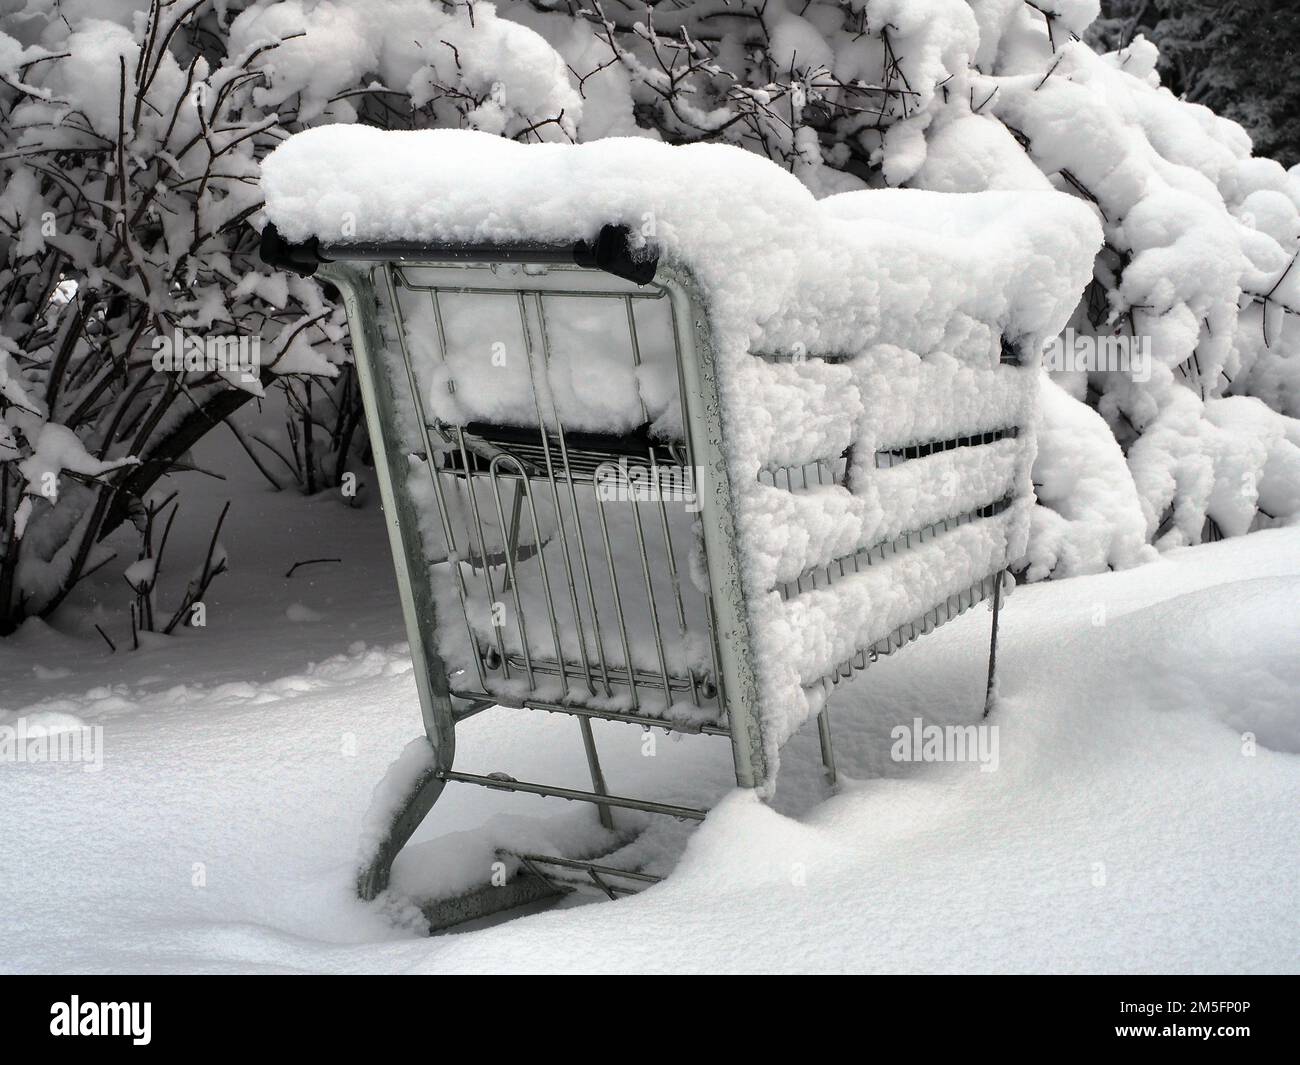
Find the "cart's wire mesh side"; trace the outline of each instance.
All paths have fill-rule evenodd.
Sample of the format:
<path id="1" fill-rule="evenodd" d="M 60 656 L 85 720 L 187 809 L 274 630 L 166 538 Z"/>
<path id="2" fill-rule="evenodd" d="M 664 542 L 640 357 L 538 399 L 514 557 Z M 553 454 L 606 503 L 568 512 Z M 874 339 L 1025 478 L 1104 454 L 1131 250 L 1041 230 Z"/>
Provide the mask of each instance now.
<path id="1" fill-rule="evenodd" d="M 426 484 L 439 520 L 427 535 L 429 568 L 443 609 L 439 641 L 456 695 L 469 702 L 553 707 L 699 730 L 726 731 L 719 642 L 712 622 L 708 574 L 698 548 L 694 470 L 681 398 L 679 333 L 665 290 L 566 267 L 388 265 L 383 268 L 382 296 L 397 342 L 390 346 L 409 378 L 420 442 L 411 477 Z M 997 423 L 939 439 L 883 440 L 866 456 L 846 452 L 795 465 L 765 467 L 759 482 L 795 496 L 820 491 L 855 492 L 850 476 L 918 480 L 942 456 L 1019 455 L 1021 426 Z M 786 603 L 849 582 L 974 523 L 998 526 L 1016 499 L 1009 483 L 985 500 L 895 524 L 887 534 L 777 582 L 774 589 Z M 801 677 L 806 690 L 831 685 L 957 616 L 990 594 L 1007 561 L 1001 556 L 990 573 L 979 573 L 916 613 L 852 645 L 830 670 Z"/>
<path id="2" fill-rule="evenodd" d="M 967 526 L 982 525 L 1010 549 L 1009 521 L 1017 520 L 1011 509 L 1028 490 L 1026 439 L 1021 426 L 1000 424 L 936 439 L 915 439 L 881 442 L 860 461 L 852 446 L 839 456 L 795 465 L 764 468 L 759 474 L 760 484 L 796 495 L 818 491 L 863 492 L 874 478 L 878 488 L 889 478 L 894 486 L 910 483 L 913 496 L 923 496 L 931 506 L 942 493 L 927 490 L 926 477 L 932 477 L 935 464 L 952 455 L 975 469 L 996 451 L 1006 476 L 972 503 L 941 510 L 925 520 L 911 521 L 891 514 L 887 497 L 879 524 L 889 531 L 870 542 L 816 565 L 807 566 L 792 579 L 777 581 L 775 589 L 786 603 L 830 589 L 901 560 Z M 968 582 L 934 598 L 921 609 L 872 638 L 861 640 L 826 673 L 802 677 L 805 689 L 827 691 L 924 634 L 928 634 L 993 595 L 1011 560 L 1005 549 L 997 554 L 989 571 L 974 573 Z M 1003 355 L 1001 375 L 1019 372 L 1016 363 Z M 961 466 L 944 466 L 944 476 L 950 481 L 960 475 Z M 970 492 L 948 491 L 955 497 L 968 496 Z"/>
<path id="3" fill-rule="evenodd" d="M 672 306 L 662 293 L 602 278 L 613 290 L 596 289 L 586 272 L 558 269 L 539 271 L 389 266 L 385 271 L 386 306 L 411 378 L 414 418 L 424 441 L 418 470 L 436 504 L 438 526 L 428 538 L 430 570 L 449 620 L 439 638 L 456 694 L 464 699 L 591 709 L 696 729 L 722 730 L 719 671 L 705 582 L 690 580 L 695 533 L 692 461 L 682 430 Z M 623 424 L 618 432 L 593 431 L 594 408 L 604 400 L 603 424 Z M 449 306 L 461 317 L 460 328 L 451 328 Z"/>

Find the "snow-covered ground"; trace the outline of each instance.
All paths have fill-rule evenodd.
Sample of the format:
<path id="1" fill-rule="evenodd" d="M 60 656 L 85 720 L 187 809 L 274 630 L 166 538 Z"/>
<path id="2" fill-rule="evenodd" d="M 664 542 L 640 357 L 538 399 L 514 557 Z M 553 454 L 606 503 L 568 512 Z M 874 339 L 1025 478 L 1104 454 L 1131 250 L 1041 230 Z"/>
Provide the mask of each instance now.
<path id="1" fill-rule="evenodd" d="M 1137 570 L 1023 587 L 1005 604 L 996 767 L 891 761 L 892 726 L 978 720 L 989 614 L 976 610 L 869 671 L 832 701 L 841 786 L 834 794 L 820 775 L 815 731 L 807 727 L 787 747 L 773 806 L 728 791 L 729 755 L 724 739 L 658 737 L 653 758 L 644 757 L 639 729 L 596 723 L 611 789 L 718 806 L 691 838 L 671 878 L 630 900 L 553 909 L 469 932 L 425 938 L 400 904 L 364 905 L 351 895 L 358 837 L 372 787 L 421 726 L 378 511 L 257 492 L 243 470 L 228 487 L 237 498 L 225 536 L 233 568 L 212 587 L 208 626 L 139 652 L 110 654 L 88 623 L 94 617 L 122 644 L 122 612 L 93 606 L 110 588 L 82 596 L 50 629 L 33 624 L 0 645 L 0 725 L 61 713 L 103 728 L 103 766 L 0 764 L 0 803 L 8 813 L 0 840 L 0 968 L 7 970 L 415 971 L 980 970 L 1296 970 L 1300 939 L 1300 529 L 1275 530 L 1173 553 Z M 595 815 L 580 805 L 451 786 L 395 872 L 403 886 L 491 857 L 486 841 L 526 830 L 516 818 L 554 817 L 559 836 Z M 576 725 L 569 719 L 501 709 L 463 725 L 460 767 L 585 785 Z M 343 559 L 282 576 L 294 561 L 325 556 Z M 194 510 L 185 519 L 204 528 L 212 515 Z"/>

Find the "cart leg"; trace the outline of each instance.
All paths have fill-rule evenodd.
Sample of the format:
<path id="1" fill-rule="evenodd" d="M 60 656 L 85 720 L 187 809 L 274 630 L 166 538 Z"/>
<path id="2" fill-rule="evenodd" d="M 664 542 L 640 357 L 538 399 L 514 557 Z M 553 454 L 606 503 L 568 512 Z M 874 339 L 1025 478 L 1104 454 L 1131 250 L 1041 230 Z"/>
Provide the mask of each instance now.
<path id="1" fill-rule="evenodd" d="M 594 793 L 601 795 L 608 794 L 607 788 L 596 747 L 590 718 L 584 716 L 579 718 L 583 742 L 591 776 Z M 608 805 L 600 804 L 598 808 L 599 821 L 603 828 L 613 831 L 614 825 L 611 809 Z"/>
<path id="2" fill-rule="evenodd" d="M 829 713 L 829 704 L 823 706 L 818 716 L 818 732 L 822 759 L 828 781 L 833 785 L 837 783 L 837 774 L 833 752 Z"/>
<path id="3" fill-rule="evenodd" d="M 436 802 L 445 785 L 435 766 L 431 767 L 418 777 L 414 786 L 400 809 L 391 821 L 386 834 L 380 842 L 369 864 L 362 869 L 357 881 L 357 892 L 364 901 L 372 900 L 388 887 L 393 860 Z"/>
<path id="4" fill-rule="evenodd" d="M 983 717 L 987 718 L 992 708 L 996 678 L 996 666 L 998 631 L 1002 586 L 1005 571 L 1000 571 L 997 576 L 993 595 L 989 661 L 986 688 L 986 696 Z"/>

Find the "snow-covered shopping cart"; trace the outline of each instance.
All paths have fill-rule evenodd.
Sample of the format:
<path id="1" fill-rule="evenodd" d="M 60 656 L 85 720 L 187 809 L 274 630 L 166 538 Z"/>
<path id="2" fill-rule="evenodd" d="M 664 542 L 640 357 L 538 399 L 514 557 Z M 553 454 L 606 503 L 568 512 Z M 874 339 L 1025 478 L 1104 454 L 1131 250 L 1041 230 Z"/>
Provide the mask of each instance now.
<path id="1" fill-rule="evenodd" d="M 788 172 L 737 148 L 621 140 L 582 145 L 523 145 L 471 132 L 388 133 L 337 126 L 295 135 L 265 162 L 267 262 L 327 280 L 344 298 L 411 646 L 427 738 L 410 747 L 377 795 L 373 845 L 358 887 L 366 899 L 384 890 L 395 857 L 449 783 L 587 802 L 614 839 L 627 812 L 699 821 L 707 810 L 639 796 L 604 773 L 593 720 L 729 738 L 736 785 L 771 795 L 783 742 L 815 717 L 826 770 L 834 776 L 828 696 L 838 684 L 986 599 L 993 600 L 989 685 L 1004 573 L 1023 551 L 1032 503 L 1033 425 L 1041 344 L 1064 324 L 1088 276 L 1097 233 L 1087 208 L 1055 192 L 948 195 L 892 190 L 852 192 L 817 201 Z M 573 716 L 591 785 L 559 785 L 458 763 L 456 730 L 469 718 L 502 706 Z M 435 924 L 450 924 L 584 883 L 614 898 L 659 878 L 607 855 L 508 852 L 508 879 L 425 904 Z"/>

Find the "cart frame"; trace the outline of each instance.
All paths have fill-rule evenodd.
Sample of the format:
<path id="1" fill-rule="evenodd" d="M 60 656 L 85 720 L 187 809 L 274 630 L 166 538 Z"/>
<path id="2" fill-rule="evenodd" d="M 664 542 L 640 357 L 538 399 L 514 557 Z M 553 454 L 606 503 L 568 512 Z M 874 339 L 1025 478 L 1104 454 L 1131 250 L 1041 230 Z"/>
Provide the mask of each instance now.
<path id="1" fill-rule="evenodd" d="M 473 705 L 457 713 L 446 666 L 436 646 L 437 612 L 430 584 L 421 574 L 425 556 L 413 500 L 406 487 L 408 442 L 403 441 L 395 413 L 401 401 L 381 360 L 385 345 L 377 315 L 376 279 L 387 267 L 364 263 L 370 259 L 397 260 L 408 266 L 439 267 L 474 262 L 572 262 L 570 248 L 488 248 L 471 251 L 421 248 L 413 260 L 402 247 L 321 249 L 323 261 L 318 276 L 340 289 L 350 325 L 355 361 L 375 458 L 426 734 L 435 754 L 432 767 L 421 777 L 358 882 L 360 896 L 370 900 L 386 887 L 393 859 L 433 806 L 448 780 L 480 783 L 484 779 L 454 770 L 456 724 L 484 707 Z M 650 286 L 662 289 L 672 303 L 690 464 L 695 471 L 699 511 L 710 578 L 721 700 L 725 708 L 737 783 L 745 788 L 761 788 L 767 783 L 767 767 L 755 713 L 759 702 L 742 587 L 730 482 L 726 474 L 711 332 L 699 291 L 688 270 L 660 261 Z M 601 774 L 592 754 L 594 790 L 589 793 L 513 782 L 513 788 L 612 806 L 702 818 L 704 812 L 610 795 L 600 784 Z M 412 377 L 408 392 L 414 399 L 427 455 L 433 452 L 418 388 Z M 579 718 L 590 751 L 590 716 L 638 721 L 635 716 L 585 710 Z M 519 286 L 546 292 L 549 274 L 518 277 Z M 641 724 L 672 728 L 670 721 L 646 717 Z"/>
<path id="2" fill-rule="evenodd" d="M 263 235 L 262 256 L 270 264 L 321 278 L 337 288 L 345 306 L 430 754 L 357 879 L 358 894 L 369 901 L 387 888 L 393 861 L 451 781 L 592 803 L 606 828 L 612 827 L 611 809 L 624 808 L 700 821 L 707 811 L 609 793 L 591 730 L 591 718 L 729 736 L 737 786 L 765 791 L 771 784 L 758 715 L 760 702 L 723 435 L 713 340 L 706 303 L 689 269 L 677 262 L 636 258 L 626 230 L 607 225 L 596 240 L 567 246 L 521 245 L 494 246 L 385 244 L 287 245 L 269 224 Z M 442 271 L 525 263 L 545 269 L 513 273 L 507 291 L 536 296 L 555 291 L 574 270 L 609 278 L 610 292 L 629 299 L 629 285 L 669 300 L 687 464 L 693 472 L 698 524 L 708 578 L 708 619 L 721 717 L 717 726 L 683 725 L 673 719 L 560 699 L 467 698 L 457 692 L 438 646 L 439 616 L 417 504 L 409 485 L 412 453 L 425 460 L 436 493 L 440 492 L 432 429 L 404 336 L 393 272 L 408 269 Z M 496 704 L 574 715 L 579 722 L 593 787 L 588 792 L 455 769 L 457 725 Z M 659 878 L 589 860 L 528 854 L 510 855 L 532 876 L 516 878 L 511 889 L 482 890 L 449 901 L 430 916 L 442 927 L 571 888 L 575 874 L 612 899 Z M 992 692 L 1003 568 L 859 652 L 821 680 L 828 688 L 990 596 L 994 602 L 987 691 Z M 877 545 L 823 567 L 827 583 L 846 572 L 900 547 L 899 543 Z M 394 353 L 381 322 L 381 295 L 393 309 L 405 375 L 393 371 Z M 822 759 L 833 782 L 834 762 L 827 706 L 817 717 Z M 413 447 L 401 412 L 412 403 L 419 436 Z M 929 535 L 986 514 L 982 511 L 938 522 Z M 538 408 L 540 435 L 550 464 L 546 422 Z M 635 669 L 629 650 L 625 664 L 635 693 Z M 556 650 L 567 692 L 566 665 L 556 636 Z M 471 499 L 470 458 L 466 453 L 464 477 Z M 450 533 L 448 562 L 460 566 Z M 565 452 L 563 465 L 571 491 L 574 481 Z M 635 346 L 636 327 L 629 304 L 628 318 Z M 795 489 L 791 470 L 785 470 L 786 486 Z M 1017 360 L 1004 344 L 1004 362 Z M 824 467 L 817 463 L 815 477 L 821 484 Z M 664 666 L 664 691 L 669 695 L 669 675 Z M 807 466 L 799 471 L 808 487 Z"/>

